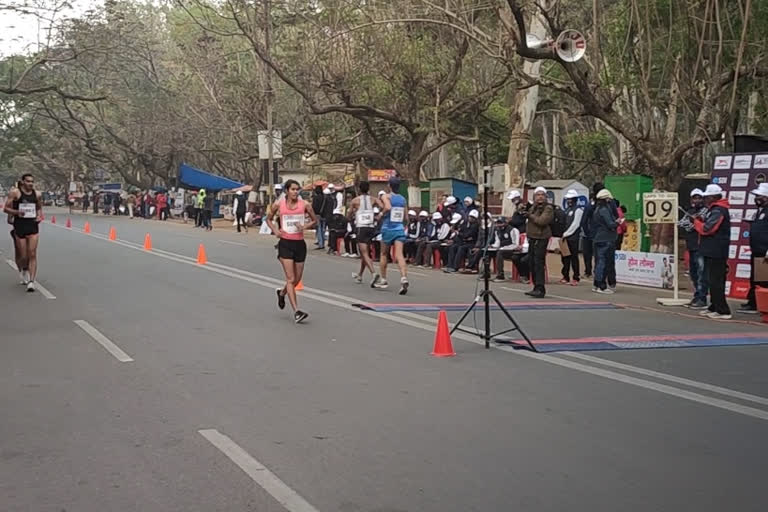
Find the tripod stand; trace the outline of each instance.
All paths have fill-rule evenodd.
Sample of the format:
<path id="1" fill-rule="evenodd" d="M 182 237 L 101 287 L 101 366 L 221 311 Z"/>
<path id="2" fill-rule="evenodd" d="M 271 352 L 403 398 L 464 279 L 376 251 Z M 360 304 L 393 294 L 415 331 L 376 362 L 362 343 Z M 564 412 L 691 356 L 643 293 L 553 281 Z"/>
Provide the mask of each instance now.
<path id="1" fill-rule="evenodd" d="M 528 349 L 536 353 L 537 350 L 530 339 L 490 288 L 489 284 L 490 278 L 490 256 L 487 249 L 490 244 L 490 223 L 487 216 L 488 208 L 488 190 L 489 186 L 488 173 L 487 152 L 484 151 L 483 186 L 483 209 L 485 245 L 483 257 L 483 279 L 484 287 L 451 330 L 452 335 L 456 330 L 481 337 L 485 342 L 485 348 L 489 349 L 491 340 L 508 333 L 517 331 L 526 343 L 509 340 L 496 340 L 496 343 L 510 345 L 517 349 Z M 478 305 L 482 301 L 484 308 L 484 334 L 460 327 L 467 317 Z M 494 334 L 491 331 L 491 318 L 490 311 L 492 299 L 514 327 Z"/>

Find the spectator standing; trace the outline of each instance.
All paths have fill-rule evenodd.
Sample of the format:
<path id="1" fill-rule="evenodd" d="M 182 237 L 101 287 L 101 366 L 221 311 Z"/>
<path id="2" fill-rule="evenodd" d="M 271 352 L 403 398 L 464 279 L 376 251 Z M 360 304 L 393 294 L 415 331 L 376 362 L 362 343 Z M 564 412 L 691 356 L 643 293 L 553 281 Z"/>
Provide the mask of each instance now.
<path id="1" fill-rule="evenodd" d="M 730 225 L 729 203 L 723 196 L 721 186 L 714 184 L 709 184 L 703 194 L 704 203 L 707 208 L 705 214 L 694 217 L 694 228 L 700 235 L 700 250 L 705 260 L 705 265 L 710 291 L 710 304 L 707 310 L 701 311 L 700 315 L 715 319 L 727 320 L 732 318 L 731 312 L 725 296 L 725 285 L 728 269 L 727 263 L 730 241 Z"/>
<path id="2" fill-rule="evenodd" d="M 758 260 L 762 263 L 768 260 L 767 253 L 768 255 L 768 183 L 761 183 L 756 189 L 751 192 L 755 197 L 755 203 L 759 209 L 751 221 L 750 228 L 751 269 L 750 280 L 750 288 L 747 297 L 747 303 L 739 306 L 738 313 L 757 314 L 756 293 L 756 285 L 766 286 L 767 283 L 755 280 L 755 264 Z"/>
<path id="3" fill-rule="evenodd" d="M 591 223 L 593 236 L 595 261 L 594 282 L 593 291 L 599 293 L 610 294 L 614 293 L 616 284 L 615 269 L 615 256 L 618 222 L 613 206 L 613 197 L 609 190 L 603 188 L 597 193 L 592 215 Z"/>
<path id="4" fill-rule="evenodd" d="M 545 282 L 545 271 L 548 242 L 552 235 L 551 225 L 554 220 L 554 207 L 548 201 L 546 188 L 542 187 L 537 187 L 534 192 L 534 204 L 528 211 L 526 231 L 529 245 L 529 254 L 530 270 L 534 287 L 525 294 L 534 298 L 542 298 L 546 295 Z"/>
<path id="5" fill-rule="evenodd" d="M 581 226 L 584 209 L 578 206 L 578 192 L 572 189 L 567 191 L 565 196 L 566 202 L 566 208 L 565 212 L 566 220 L 566 228 L 561 238 L 567 246 L 569 255 L 561 257 L 562 265 L 562 275 L 561 284 L 567 284 L 578 285 L 580 281 L 579 248 L 579 243 L 581 235 Z M 573 279 L 571 282 L 571 271 Z"/>
<path id="6" fill-rule="evenodd" d="M 245 221 L 246 207 L 246 201 L 244 195 L 242 191 L 238 190 L 235 197 L 233 206 L 233 210 L 235 214 L 237 226 L 237 232 L 240 233 L 241 231 L 241 226 L 244 228 L 246 233 L 248 232 L 248 228 Z"/>
<path id="7" fill-rule="evenodd" d="M 696 188 L 690 192 L 690 201 L 691 205 L 684 218 L 680 220 L 679 225 L 685 232 L 686 247 L 689 255 L 689 272 L 695 294 L 689 303 L 684 305 L 692 309 L 706 309 L 707 305 L 708 287 L 704 258 L 700 251 L 700 235 L 694 228 L 693 218 L 703 215 L 705 209 L 703 206 L 703 193 L 700 189 Z"/>

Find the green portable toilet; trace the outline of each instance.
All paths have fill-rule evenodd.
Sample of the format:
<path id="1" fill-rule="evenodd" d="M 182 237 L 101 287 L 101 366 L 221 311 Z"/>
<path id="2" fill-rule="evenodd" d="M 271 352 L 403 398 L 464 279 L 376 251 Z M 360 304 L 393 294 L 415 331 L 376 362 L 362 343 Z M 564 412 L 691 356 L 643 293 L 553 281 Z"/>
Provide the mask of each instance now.
<path id="1" fill-rule="evenodd" d="M 653 191 L 653 182 L 652 178 L 642 175 L 625 175 L 621 176 L 605 176 L 604 185 L 621 204 L 626 207 L 627 211 L 626 216 L 627 220 L 636 221 L 639 223 L 641 228 L 640 251 L 647 252 L 650 247 L 650 239 L 647 235 L 647 226 L 642 222 L 643 210 L 643 195 L 644 193 Z"/>

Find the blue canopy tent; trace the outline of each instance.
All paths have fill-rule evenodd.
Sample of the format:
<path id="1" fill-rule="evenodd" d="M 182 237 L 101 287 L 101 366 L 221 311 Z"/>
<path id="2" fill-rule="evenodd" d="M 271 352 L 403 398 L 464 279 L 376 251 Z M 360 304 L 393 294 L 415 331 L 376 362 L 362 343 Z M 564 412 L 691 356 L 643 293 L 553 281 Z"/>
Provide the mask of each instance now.
<path id="1" fill-rule="evenodd" d="M 208 173 L 185 164 L 181 164 L 179 168 L 178 179 L 181 186 L 185 188 L 194 189 L 204 188 L 208 192 L 217 192 L 223 190 L 234 189 L 243 186 L 243 184 L 227 178 Z"/>
<path id="2" fill-rule="evenodd" d="M 222 190 L 229 190 L 244 186 L 243 184 L 230 179 L 208 173 L 185 164 L 179 165 L 178 181 L 180 186 L 184 188 L 193 189 L 205 189 L 207 193 L 214 194 Z M 221 200 L 215 200 L 213 208 L 213 217 L 220 217 L 219 208 L 220 210 Z"/>

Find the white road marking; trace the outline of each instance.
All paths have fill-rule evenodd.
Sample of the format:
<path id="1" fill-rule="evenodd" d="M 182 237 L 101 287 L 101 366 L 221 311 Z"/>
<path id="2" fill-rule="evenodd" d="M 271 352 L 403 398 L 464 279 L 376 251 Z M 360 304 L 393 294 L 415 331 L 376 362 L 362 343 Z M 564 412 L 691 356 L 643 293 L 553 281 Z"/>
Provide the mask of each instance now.
<path id="1" fill-rule="evenodd" d="M 428 277 L 428 274 L 420 273 L 421 272 L 410 271 L 409 269 L 408 274 L 409 275 L 415 275 L 419 276 Z"/>
<path id="2" fill-rule="evenodd" d="M 37 281 L 35 283 L 36 290 L 40 292 L 46 299 L 56 299 L 56 296 L 51 293 L 50 291 Z M 14 261 L 10 260 L 11 259 L 6 259 L 7 264 L 13 269 L 18 272 L 18 269 Z"/>
<path id="3" fill-rule="evenodd" d="M 573 352 L 562 352 L 558 354 L 602 365 L 627 371 L 696 388 L 714 393 L 760 404 L 768 406 L 768 398 L 767 398 L 725 388 L 655 371 L 637 367 L 601 358 Z"/>
<path id="4" fill-rule="evenodd" d="M 248 247 L 248 245 L 244 243 L 237 242 L 225 240 L 217 240 L 221 243 L 229 244 L 234 245 L 245 247 Z"/>
<path id="5" fill-rule="evenodd" d="M 74 320 L 74 322 L 104 348 L 114 356 L 119 362 L 132 362 L 134 360 L 124 352 L 121 349 L 85 320 Z"/>
<path id="6" fill-rule="evenodd" d="M 556 295 L 551 294 L 547 292 L 546 297 L 555 298 L 571 301 L 578 302 L 590 302 L 585 300 L 576 298 Z M 501 288 L 505 290 L 521 293 L 527 292 L 529 290 L 524 290 L 518 289 L 502 286 Z"/>
<path id="7" fill-rule="evenodd" d="M 729 411 L 768 421 L 768 412 L 728 401 L 710 397 L 671 386 L 621 374 L 616 372 L 575 362 L 555 355 L 542 354 L 519 350 L 506 346 L 492 346 L 497 350 L 582 372 L 646 389 L 651 390 Z M 344 302 L 335 299 L 343 299 L 361 303 L 365 301 L 306 287 L 301 296 L 320 302 L 416 328 L 429 332 L 434 332 L 436 321 L 407 312 L 403 315 L 361 310 L 351 305 L 354 302 Z M 125 246 L 145 254 L 191 265 L 197 268 L 242 280 L 271 289 L 276 285 L 283 284 L 281 280 L 222 265 L 214 264 L 199 267 L 193 258 L 164 251 L 145 252 L 141 245 L 118 241 L 111 243 Z M 451 337 L 483 346 L 484 340 L 456 331 Z M 89 236 L 106 240 L 104 236 L 90 234 Z M 585 302 L 579 299 L 567 298 L 574 301 Z M 325 297 L 326 294 L 335 298 Z M 739 392 L 732 390 L 727 390 L 735 393 Z"/>
<path id="8" fill-rule="evenodd" d="M 277 501 L 289 512 L 320 512 L 260 462 L 254 458 L 230 438 L 214 429 L 204 429 L 197 432 L 225 455 Z"/>

